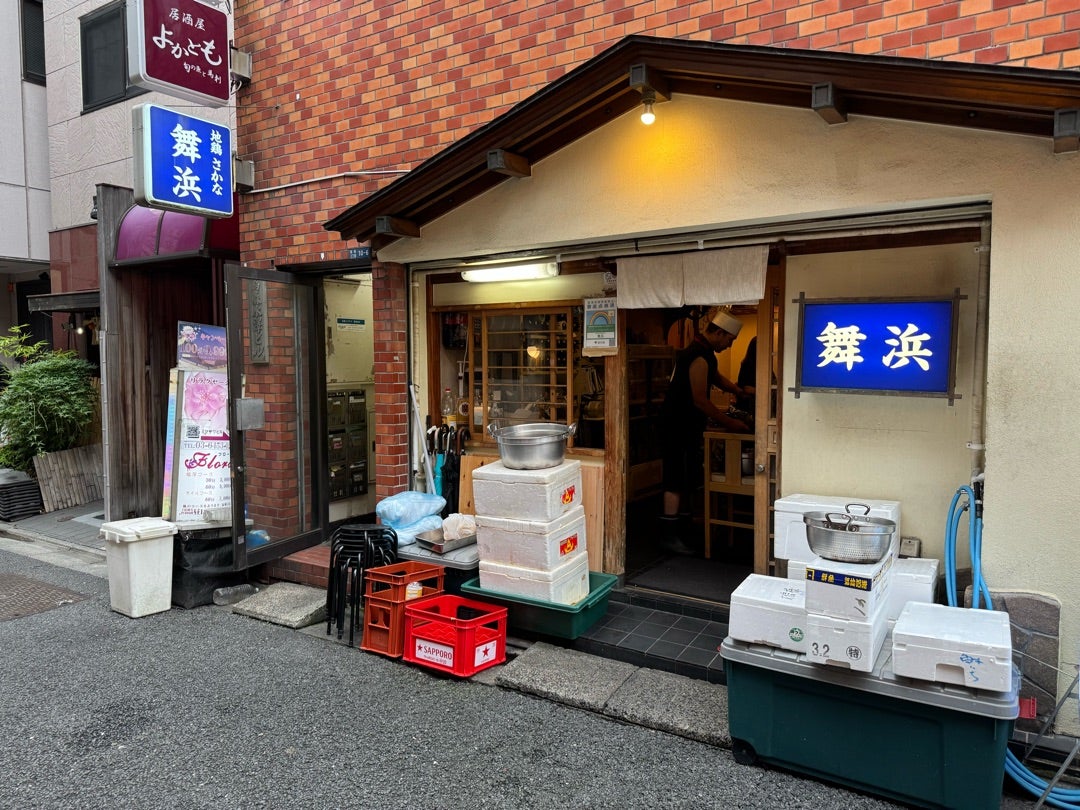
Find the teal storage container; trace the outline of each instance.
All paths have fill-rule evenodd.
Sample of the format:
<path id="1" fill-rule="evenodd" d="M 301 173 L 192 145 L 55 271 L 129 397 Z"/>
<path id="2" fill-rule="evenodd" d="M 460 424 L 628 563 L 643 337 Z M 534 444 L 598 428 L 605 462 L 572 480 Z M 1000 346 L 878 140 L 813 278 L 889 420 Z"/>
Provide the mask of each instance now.
<path id="1" fill-rule="evenodd" d="M 760 645 L 745 644 L 728 637 L 721 646 L 727 681 L 730 730 L 735 760 L 744 764 L 762 761 L 854 788 L 923 807 L 997 810 L 1001 802 L 1006 748 L 1018 710 L 1017 677 L 1010 693 L 994 693 L 894 676 L 890 669 L 891 643 L 886 643 L 872 674 L 807 663 L 803 655 Z"/>
<path id="2" fill-rule="evenodd" d="M 508 623 L 511 630 L 568 639 L 576 639 L 600 620 L 607 612 L 610 592 L 618 580 L 618 576 L 589 571 L 590 592 L 585 598 L 573 605 L 568 606 L 530 597 L 510 594 L 481 588 L 478 577 L 461 584 L 462 592 L 476 596 L 484 601 L 508 608 Z"/>

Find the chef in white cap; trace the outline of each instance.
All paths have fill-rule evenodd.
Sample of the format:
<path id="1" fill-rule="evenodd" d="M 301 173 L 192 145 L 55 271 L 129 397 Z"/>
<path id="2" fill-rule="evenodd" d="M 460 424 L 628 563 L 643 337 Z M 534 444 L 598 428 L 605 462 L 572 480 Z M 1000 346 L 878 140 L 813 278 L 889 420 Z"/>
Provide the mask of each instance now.
<path id="1" fill-rule="evenodd" d="M 662 546 L 674 553 L 695 554 L 680 532 L 680 506 L 687 494 L 701 482 L 702 472 L 703 433 L 710 420 L 729 432 L 749 432 L 747 424 L 730 416 L 713 404 L 709 393 L 714 386 L 738 396 L 740 388 L 720 374 L 716 355 L 730 348 L 742 327 L 741 321 L 719 306 L 707 311 L 702 319 L 700 331 L 686 348 L 678 352 L 668 391 L 661 412 L 663 451 L 663 510 L 659 527 Z"/>

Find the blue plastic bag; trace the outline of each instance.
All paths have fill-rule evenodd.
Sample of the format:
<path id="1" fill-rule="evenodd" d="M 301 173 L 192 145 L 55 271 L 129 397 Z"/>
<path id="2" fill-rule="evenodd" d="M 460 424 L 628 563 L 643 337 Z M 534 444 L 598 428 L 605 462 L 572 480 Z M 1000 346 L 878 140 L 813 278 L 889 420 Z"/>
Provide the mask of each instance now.
<path id="1" fill-rule="evenodd" d="M 403 527 L 393 527 L 397 536 L 398 542 L 398 547 L 412 544 L 416 542 L 416 537 L 419 533 L 441 529 L 442 525 L 442 518 L 437 514 L 423 517 L 416 521 Z"/>
<path id="2" fill-rule="evenodd" d="M 385 498 L 376 505 L 375 511 L 381 522 L 389 526 L 399 533 L 424 517 L 440 515 L 446 504 L 445 498 L 436 494 L 412 491 L 405 491 Z M 439 525 L 432 528 L 441 528 L 441 519 Z M 418 529 L 416 533 L 428 529 Z"/>

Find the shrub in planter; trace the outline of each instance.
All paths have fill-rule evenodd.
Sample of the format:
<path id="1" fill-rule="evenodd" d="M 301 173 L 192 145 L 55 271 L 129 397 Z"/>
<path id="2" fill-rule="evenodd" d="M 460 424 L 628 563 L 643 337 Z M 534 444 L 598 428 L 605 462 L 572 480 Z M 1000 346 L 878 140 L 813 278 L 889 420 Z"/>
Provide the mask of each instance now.
<path id="1" fill-rule="evenodd" d="M 79 445 L 94 416 L 97 392 L 92 383 L 94 367 L 71 351 L 47 349 L 42 343 L 27 346 L 19 327 L 12 327 L 13 336 L 0 338 L 0 354 L 25 360 L 22 364 L 9 370 L 7 384 L 0 396 L 0 465 L 34 475 L 33 458 L 39 454 L 70 449 Z"/>

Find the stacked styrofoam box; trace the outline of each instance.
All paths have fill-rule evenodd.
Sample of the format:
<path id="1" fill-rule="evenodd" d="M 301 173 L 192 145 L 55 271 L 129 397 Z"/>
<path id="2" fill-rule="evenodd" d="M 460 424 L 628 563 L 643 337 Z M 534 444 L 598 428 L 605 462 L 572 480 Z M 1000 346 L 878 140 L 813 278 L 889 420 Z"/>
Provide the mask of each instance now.
<path id="1" fill-rule="evenodd" d="M 556 466 L 537 470 L 523 470 L 507 468 L 500 460 L 473 470 L 473 497 L 477 516 L 502 517 L 524 520 L 550 521 L 577 507 L 582 505 L 582 481 L 580 461 L 570 460 Z"/>
<path id="2" fill-rule="evenodd" d="M 1011 634 L 1008 614 L 1001 611 L 972 609 L 908 601 L 893 627 L 892 668 L 894 675 L 966 686 L 975 689 L 1003 692 L 1012 689 L 1012 659 Z"/>
<path id="3" fill-rule="evenodd" d="M 877 563 L 863 564 L 839 562 L 817 557 L 806 566 L 806 653 L 809 660 L 816 663 L 844 666 L 856 671 L 872 671 L 888 630 L 887 612 L 889 592 L 895 559 L 894 550 Z"/>
<path id="4" fill-rule="evenodd" d="M 731 594 L 729 620 L 729 634 L 736 640 L 767 645 L 802 653 L 806 652 L 805 628 L 807 615 L 805 608 L 805 582 L 754 574 L 750 574 Z"/>
<path id="5" fill-rule="evenodd" d="M 894 563 L 889 589 L 887 615 L 890 629 L 908 602 L 933 603 L 940 561 L 933 558 L 900 558 Z"/>
<path id="6" fill-rule="evenodd" d="M 795 579 L 802 579 L 805 567 L 815 556 L 809 549 L 806 528 L 803 517 L 808 512 L 844 513 L 850 505 L 852 514 L 861 515 L 865 510 L 859 507 L 864 505 L 869 507 L 869 516 L 893 521 L 897 527 L 892 542 L 898 547 L 900 532 L 901 505 L 898 501 L 874 499 L 869 500 L 856 497 L 808 494 L 794 494 L 775 500 L 774 505 L 774 558 L 788 561 L 788 577 Z"/>
<path id="7" fill-rule="evenodd" d="M 583 506 L 576 506 L 565 514 L 550 521 L 510 519 L 480 515 L 476 516 L 478 550 L 481 560 L 548 571 L 554 569 L 584 547 L 585 527 L 585 514 Z"/>
<path id="8" fill-rule="evenodd" d="M 806 654 L 808 660 L 815 663 L 845 666 L 854 671 L 871 672 L 887 634 L 886 604 L 882 602 L 868 618 L 842 618 L 819 614 L 807 614 L 806 627 Z"/>
<path id="9" fill-rule="evenodd" d="M 864 620 L 870 618 L 880 606 L 884 605 L 890 588 L 892 571 L 896 560 L 892 555 L 886 555 L 882 560 L 872 564 L 861 564 L 841 562 L 818 557 L 813 559 L 806 567 L 806 609 L 808 613 L 843 618 Z"/>
<path id="10" fill-rule="evenodd" d="M 479 566 L 481 588 L 563 605 L 574 605 L 589 595 L 589 574 L 587 554 L 578 551 L 565 562 L 548 571 L 486 561 L 481 559 Z"/>
<path id="11" fill-rule="evenodd" d="M 473 470 L 473 490 L 476 513 L 480 587 L 484 589 L 566 605 L 576 604 L 589 595 L 589 576 L 580 461 L 566 461 L 554 467 L 534 470 L 509 469 L 499 461 Z"/>

